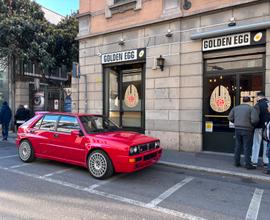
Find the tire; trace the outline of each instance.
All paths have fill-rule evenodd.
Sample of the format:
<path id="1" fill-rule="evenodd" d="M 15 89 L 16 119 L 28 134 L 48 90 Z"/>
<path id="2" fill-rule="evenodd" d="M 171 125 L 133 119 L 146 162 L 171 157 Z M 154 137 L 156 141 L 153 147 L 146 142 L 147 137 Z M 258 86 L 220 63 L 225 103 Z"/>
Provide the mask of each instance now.
<path id="1" fill-rule="evenodd" d="M 18 151 L 20 159 L 24 162 L 26 163 L 31 162 L 35 159 L 34 156 L 34 151 L 32 146 L 29 141 L 25 140 L 24 140 L 20 143 Z"/>
<path id="2" fill-rule="evenodd" d="M 113 175 L 114 171 L 114 169 L 111 161 L 107 154 L 104 151 L 100 150 L 95 150 L 89 154 L 87 161 L 88 169 L 90 173 L 94 178 L 99 179 L 104 179 L 108 178 Z"/>

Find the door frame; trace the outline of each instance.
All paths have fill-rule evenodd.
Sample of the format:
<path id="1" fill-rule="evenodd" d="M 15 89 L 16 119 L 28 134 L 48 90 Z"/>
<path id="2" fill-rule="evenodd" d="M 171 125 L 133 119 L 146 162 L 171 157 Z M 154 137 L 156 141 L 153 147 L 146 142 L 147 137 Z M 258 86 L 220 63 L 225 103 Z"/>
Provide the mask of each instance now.
<path id="1" fill-rule="evenodd" d="M 141 127 L 124 127 L 125 130 L 129 130 L 134 131 L 141 133 L 145 133 L 145 81 L 145 76 L 146 68 L 145 61 L 141 62 L 129 62 L 106 65 L 103 65 L 103 115 L 104 115 L 109 118 L 109 77 L 106 76 L 106 69 L 109 68 L 113 68 L 113 67 L 121 69 L 118 73 L 119 74 L 118 81 L 118 92 L 120 93 L 121 90 L 123 85 L 122 86 L 123 78 L 123 70 L 133 69 L 137 69 L 136 68 L 132 68 L 132 65 L 141 65 L 142 72 L 141 73 L 141 97 Z M 119 122 L 121 126 L 122 124 L 122 117 L 121 112 L 123 112 L 122 105 L 122 100 L 119 99 L 120 108 L 119 111 Z"/>

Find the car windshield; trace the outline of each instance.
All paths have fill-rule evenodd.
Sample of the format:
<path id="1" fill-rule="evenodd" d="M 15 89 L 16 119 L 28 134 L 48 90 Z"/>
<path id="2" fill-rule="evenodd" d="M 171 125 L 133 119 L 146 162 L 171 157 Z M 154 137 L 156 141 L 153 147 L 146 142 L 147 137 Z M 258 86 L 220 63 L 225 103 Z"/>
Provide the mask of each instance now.
<path id="1" fill-rule="evenodd" d="M 85 130 L 88 134 L 96 132 L 106 132 L 110 131 L 119 130 L 119 127 L 114 123 L 107 118 L 102 116 L 80 116 L 80 119 L 85 129 Z"/>

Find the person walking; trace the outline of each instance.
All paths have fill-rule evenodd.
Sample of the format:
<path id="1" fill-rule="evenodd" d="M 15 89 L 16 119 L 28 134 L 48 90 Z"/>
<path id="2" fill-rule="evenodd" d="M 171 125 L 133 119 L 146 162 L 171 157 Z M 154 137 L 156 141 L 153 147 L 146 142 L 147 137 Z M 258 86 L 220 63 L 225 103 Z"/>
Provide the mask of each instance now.
<path id="1" fill-rule="evenodd" d="M 16 112 L 14 117 L 15 125 L 18 131 L 18 127 L 28 120 L 30 117 L 30 113 L 23 105 L 19 105 L 19 106 Z"/>
<path id="2" fill-rule="evenodd" d="M 7 141 L 8 136 L 9 128 L 10 121 L 12 117 L 12 113 L 10 107 L 9 107 L 7 102 L 5 101 L 4 101 L 1 108 L 0 115 L 0 119 L 2 126 L 2 131 L 3 141 Z"/>
<path id="3" fill-rule="evenodd" d="M 259 122 L 255 128 L 254 133 L 252 151 L 252 155 L 251 160 L 254 165 L 258 165 L 258 161 L 261 144 L 263 144 L 263 162 L 264 164 L 268 164 L 268 159 L 266 155 L 267 147 L 267 143 L 266 141 L 262 139 L 262 132 L 266 122 L 270 119 L 270 113 L 268 113 L 268 105 L 267 103 L 269 102 L 266 98 L 264 93 L 262 92 L 258 92 L 257 95 L 257 102 L 255 106 L 255 108 L 257 111 L 259 115 Z"/>
<path id="4" fill-rule="evenodd" d="M 242 147 L 244 149 L 245 163 L 245 168 L 250 169 L 255 169 L 256 167 L 251 165 L 251 153 L 252 141 L 254 125 L 259 122 L 259 116 L 255 108 L 246 103 L 250 102 L 250 98 L 248 97 L 243 97 L 243 104 L 241 104 L 233 108 L 230 112 L 228 118 L 233 124 L 234 122 L 235 130 L 235 144 L 234 161 L 234 165 L 237 167 L 241 166 L 240 161 L 241 151 Z"/>

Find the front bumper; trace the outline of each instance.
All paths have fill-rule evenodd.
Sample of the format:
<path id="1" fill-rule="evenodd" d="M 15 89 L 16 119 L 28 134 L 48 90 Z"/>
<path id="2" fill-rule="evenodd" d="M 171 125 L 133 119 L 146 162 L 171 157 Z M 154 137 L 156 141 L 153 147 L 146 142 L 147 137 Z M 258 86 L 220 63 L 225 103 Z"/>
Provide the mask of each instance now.
<path id="1" fill-rule="evenodd" d="M 162 154 L 162 150 L 163 149 L 159 148 L 137 155 L 133 156 L 118 156 L 114 163 L 114 167 L 116 172 L 121 172 L 125 173 L 132 172 L 143 169 L 144 168 L 152 165 L 156 163 L 160 158 Z"/>

